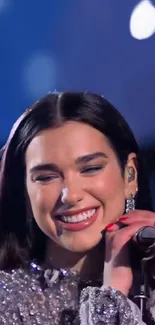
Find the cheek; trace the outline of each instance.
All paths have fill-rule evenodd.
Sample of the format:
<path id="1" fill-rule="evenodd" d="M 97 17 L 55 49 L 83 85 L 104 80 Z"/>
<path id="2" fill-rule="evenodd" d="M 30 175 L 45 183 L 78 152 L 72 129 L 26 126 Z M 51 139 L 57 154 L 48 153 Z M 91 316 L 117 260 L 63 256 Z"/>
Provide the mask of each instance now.
<path id="1" fill-rule="evenodd" d="M 53 239 L 55 238 L 57 231 L 55 223 L 52 220 L 51 215 L 57 201 L 57 197 L 54 191 L 48 190 L 50 189 L 45 186 L 41 186 L 40 188 L 38 185 L 36 189 L 36 187 L 32 188 L 28 188 L 28 193 L 32 211 L 34 219 L 41 230 L 49 237 Z"/>
<path id="2" fill-rule="evenodd" d="M 34 216 L 40 215 L 41 217 L 43 214 L 47 214 L 48 212 L 52 213 L 51 212 L 54 208 L 59 196 L 58 191 L 58 189 L 56 192 L 56 189 L 53 190 L 52 186 L 48 185 L 43 186 L 41 185 L 37 185 L 37 187 L 34 183 L 34 186 L 28 187 L 28 194 L 32 209 Z"/>
<path id="3" fill-rule="evenodd" d="M 120 192 L 124 195 L 125 192 L 124 181 L 119 171 L 115 172 L 107 169 L 106 172 L 101 175 L 97 176 L 95 182 L 95 187 L 96 188 L 92 187 L 92 191 L 96 192 L 97 195 L 102 197 L 103 196 L 108 197 L 117 196 L 117 193 Z"/>
<path id="4" fill-rule="evenodd" d="M 124 211 L 125 203 L 125 188 L 124 181 L 121 174 L 120 170 L 117 169 L 116 172 L 114 168 L 107 168 L 107 169 L 103 175 L 98 177 L 95 182 L 95 186 L 94 190 L 92 187 L 92 192 L 95 197 L 103 204 L 105 208 L 107 213 L 113 214 L 112 215 L 116 213 L 117 216 L 121 215 Z"/>

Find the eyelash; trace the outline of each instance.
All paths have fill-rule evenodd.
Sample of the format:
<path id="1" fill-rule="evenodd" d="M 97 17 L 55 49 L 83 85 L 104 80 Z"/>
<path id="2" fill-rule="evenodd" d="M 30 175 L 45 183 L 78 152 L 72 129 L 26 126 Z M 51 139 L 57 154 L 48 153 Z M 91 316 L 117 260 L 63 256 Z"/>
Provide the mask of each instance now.
<path id="1" fill-rule="evenodd" d="M 39 176 L 34 179 L 34 181 L 42 182 L 47 183 L 53 180 L 54 179 L 55 179 L 59 176 L 55 175 L 45 175 L 43 176 Z"/>
<path id="2" fill-rule="evenodd" d="M 102 169 L 104 167 L 102 166 L 91 166 L 93 167 L 88 167 L 82 170 L 81 173 L 93 173 L 98 171 Z"/>
<path id="3" fill-rule="evenodd" d="M 35 181 L 40 182 L 47 183 L 59 177 L 58 175 L 43 175 L 45 176 L 40 176 L 36 177 L 33 181 L 37 182 Z M 92 166 L 84 168 L 81 172 L 81 174 L 88 173 L 94 173 L 101 170 L 104 167 L 102 166 Z"/>

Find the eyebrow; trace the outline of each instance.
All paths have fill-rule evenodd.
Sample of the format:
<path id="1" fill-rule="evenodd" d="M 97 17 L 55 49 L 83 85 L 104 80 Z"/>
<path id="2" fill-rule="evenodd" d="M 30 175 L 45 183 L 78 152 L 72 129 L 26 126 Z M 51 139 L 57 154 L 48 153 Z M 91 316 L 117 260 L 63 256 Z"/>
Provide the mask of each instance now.
<path id="1" fill-rule="evenodd" d="M 99 158 L 105 158 L 107 159 L 108 157 L 105 153 L 101 152 L 94 152 L 96 153 L 88 154 L 87 154 L 83 156 L 77 158 L 75 162 L 77 163 L 75 164 L 83 163 L 87 163 L 91 161 L 92 160 Z"/>
<path id="2" fill-rule="evenodd" d="M 87 163 L 95 159 L 100 158 L 106 158 L 107 160 L 108 156 L 105 153 L 101 152 L 94 152 L 96 153 L 88 154 L 84 155 L 77 158 L 75 161 L 76 164 Z M 56 164 L 52 163 L 46 163 L 44 164 L 40 164 L 33 166 L 30 170 L 31 173 L 42 171 L 51 171 L 60 172 L 60 171 Z"/>
<path id="3" fill-rule="evenodd" d="M 59 170 L 57 166 L 55 164 L 51 163 L 46 163 L 44 164 L 39 164 L 34 166 L 30 169 L 30 173 L 32 173 L 42 171 L 54 171 L 59 172 Z"/>

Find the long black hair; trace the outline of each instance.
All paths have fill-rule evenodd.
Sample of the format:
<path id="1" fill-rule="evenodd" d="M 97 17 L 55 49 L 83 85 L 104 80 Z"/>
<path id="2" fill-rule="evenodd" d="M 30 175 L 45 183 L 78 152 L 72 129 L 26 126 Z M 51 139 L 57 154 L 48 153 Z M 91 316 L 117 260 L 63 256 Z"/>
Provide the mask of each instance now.
<path id="1" fill-rule="evenodd" d="M 109 140 L 118 158 L 123 175 L 129 153 L 133 152 L 137 155 L 136 162 L 138 173 L 138 191 L 136 201 L 136 209 L 152 210 L 152 206 L 148 180 L 145 167 L 137 143 L 133 134 L 127 123 L 119 112 L 104 98 L 98 95 L 86 92 L 78 92 L 80 93 L 69 92 L 59 93 L 49 94 L 37 102 L 20 117 L 14 125 L 7 142 L 3 149 L 0 176 L 0 268 L 8 268 L 17 267 L 20 265 L 24 266 L 25 262 L 35 258 L 40 261 L 44 258 L 46 238 L 45 234 L 40 230 L 31 214 L 27 214 L 26 199 L 25 172 L 25 152 L 32 139 L 41 131 L 50 128 L 55 128 L 60 126 L 67 121 L 74 121 L 86 123 L 97 129 L 105 135 Z"/>

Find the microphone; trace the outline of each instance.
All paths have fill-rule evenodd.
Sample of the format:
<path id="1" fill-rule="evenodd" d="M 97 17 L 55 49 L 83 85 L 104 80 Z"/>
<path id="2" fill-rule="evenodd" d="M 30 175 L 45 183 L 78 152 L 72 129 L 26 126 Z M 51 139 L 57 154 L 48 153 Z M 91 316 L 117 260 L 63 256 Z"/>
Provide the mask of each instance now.
<path id="1" fill-rule="evenodd" d="M 147 226 L 140 228 L 134 236 L 133 235 L 132 242 L 136 243 L 136 245 L 138 245 L 141 250 L 145 251 L 151 248 L 155 245 L 155 227 L 150 226 Z"/>

